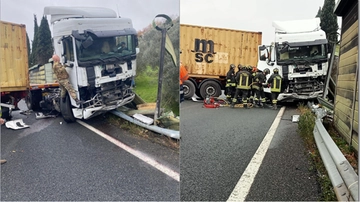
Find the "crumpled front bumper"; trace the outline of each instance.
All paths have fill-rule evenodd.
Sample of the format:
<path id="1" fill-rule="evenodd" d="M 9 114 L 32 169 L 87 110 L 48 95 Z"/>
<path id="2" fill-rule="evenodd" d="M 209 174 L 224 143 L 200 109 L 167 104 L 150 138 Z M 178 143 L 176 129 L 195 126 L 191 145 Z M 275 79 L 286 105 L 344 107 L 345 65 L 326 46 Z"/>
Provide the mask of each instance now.
<path id="1" fill-rule="evenodd" d="M 293 102 L 295 100 L 306 100 L 315 99 L 319 96 L 322 96 L 323 92 L 324 91 L 315 91 L 317 92 L 313 92 L 307 95 L 299 95 L 295 93 L 283 93 L 279 94 L 278 99 L 276 100 L 283 102 Z"/>

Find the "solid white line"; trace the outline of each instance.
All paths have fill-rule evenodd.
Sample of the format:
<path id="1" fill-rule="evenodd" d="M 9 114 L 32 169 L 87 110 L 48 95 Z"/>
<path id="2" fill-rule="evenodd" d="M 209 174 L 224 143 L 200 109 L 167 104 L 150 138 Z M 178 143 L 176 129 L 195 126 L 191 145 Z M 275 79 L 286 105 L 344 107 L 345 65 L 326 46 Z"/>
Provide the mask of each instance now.
<path id="1" fill-rule="evenodd" d="M 112 137 L 93 127 L 83 122 L 84 121 L 77 120 L 77 122 L 92 131 L 109 141 L 114 144 L 131 154 L 162 172 L 175 180 L 179 182 L 180 180 L 180 174 L 175 171 L 161 164 L 155 160 L 149 157 L 145 154 L 130 147 L 124 144 L 118 140 Z"/>
<path id="2" fill-rule="evenodd" d="M 266 153 L 273 137 L 275 133 L 280 122 L 282 116 L 285 110 L 285 107 L 282 107 L 278 113 L 270 128 L 259 147 L 241 177 L 228 199 L 228 201 L 245 201 L 246 197 L 248 194 L 250 190 L 252 184 L 258 171 Z"/>

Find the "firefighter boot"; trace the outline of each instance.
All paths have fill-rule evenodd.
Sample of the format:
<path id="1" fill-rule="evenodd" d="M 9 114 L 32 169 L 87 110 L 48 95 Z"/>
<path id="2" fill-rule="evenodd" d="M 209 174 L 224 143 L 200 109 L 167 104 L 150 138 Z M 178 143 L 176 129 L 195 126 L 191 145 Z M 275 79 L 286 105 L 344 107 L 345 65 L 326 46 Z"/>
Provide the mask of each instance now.
<path id="1" fill-rule="evenodd" d="M 277 110 L 277 104 L 275 104 L 277 103 L 273 104 L 273 109 L 276 110 Z"/>
<path id="2" fill-rule="evenodd" d="M 250 108 L 248 106 L 248 103 L 243 103 L 244 108 L 246 109 Z"/>
<path id="3" fill-rule="evenodd" d="M 235 98 L 233 98 L 231 103 L 230 106 L 232 108 L 234 108 L 235 103 L 236 105 L 237 99 Z"/>

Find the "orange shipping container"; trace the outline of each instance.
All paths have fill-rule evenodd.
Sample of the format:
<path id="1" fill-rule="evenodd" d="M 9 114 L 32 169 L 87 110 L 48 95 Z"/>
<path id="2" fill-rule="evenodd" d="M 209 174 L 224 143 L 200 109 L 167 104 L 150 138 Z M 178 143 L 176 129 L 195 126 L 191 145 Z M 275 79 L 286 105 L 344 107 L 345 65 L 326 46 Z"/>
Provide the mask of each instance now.
<path id="1" fill-rule="evenodd" d="M 221 94 L 221 89 L 224 90 L 226 72 L 228 72 L 230 64 L 239 65 L 237 64 L 256 66 L 258 61 L 258 46 L 261 45 L 262 39 L 262 32 L 256 32 L 218 28 L 197 26 L 181 24 L 180 27 L 180 48 L 181 52 L 180 57 L 181 62 L 186 66 L 190 76 L 190 80 L 184 84 L 185 96 L 187 98 L 191 97 L 194 93 L 203 98 L 205 95 L 218 96 Z"/>
<path id="2" fill-rule="evenodd" d="M 0 84 L 0 88 L 1 92 L 20 91 L 24 91 L 29 87 L 28 72 L 28 58 L 26 36 L 26 30 L 25 25 L 16 24 L 2 21 L 0 21 Z"/>

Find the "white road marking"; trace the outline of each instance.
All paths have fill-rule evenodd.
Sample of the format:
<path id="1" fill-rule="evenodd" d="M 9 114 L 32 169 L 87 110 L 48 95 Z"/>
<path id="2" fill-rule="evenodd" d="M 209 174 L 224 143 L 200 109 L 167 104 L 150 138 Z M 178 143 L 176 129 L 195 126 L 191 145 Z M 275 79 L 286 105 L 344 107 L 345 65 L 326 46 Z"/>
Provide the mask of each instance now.
<path id="1" fill-rule="evenodd" d="M 92 131 L 109 141 L 114 144 L 131 154 L 162 172 L 175 180 L 179 182 L 180 180 L 180 174 L 175 171 L 161 164 L 155 160 L 149 157 L 145 154 L 132 148 L 128 146 L 116 139 L 91 126 L 83 122 L 84 121 L 77 120 L 77 122 Z"/>
<path id="2" fill-rule="evenodd" d="M 270 144 L 279 124 L 285 110 L 285 107 L 282 107 L 278 113 L 270 128 L 259 147 L 241 177 L 228 199 L 228 201 L 245 201 L 246 198 L 249 192 L 253 182 L 262 162 Z"/>

